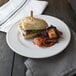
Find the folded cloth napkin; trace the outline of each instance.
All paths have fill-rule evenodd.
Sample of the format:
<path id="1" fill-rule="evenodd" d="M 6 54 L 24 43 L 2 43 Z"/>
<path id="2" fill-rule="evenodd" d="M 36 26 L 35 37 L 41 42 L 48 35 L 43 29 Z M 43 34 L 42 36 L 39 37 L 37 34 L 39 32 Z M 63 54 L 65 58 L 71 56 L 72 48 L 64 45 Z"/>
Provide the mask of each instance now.
<path id="1" fill-rule="evenodd" d="M 17 10 L 23 6 L 23 4 L 28 0 L 11 0 L 9 1 L 1 7 L 0 8 L 0 25 L 4 23 L 5 21 L 6 23 L 6 20 L 10 18 Z"/>
<path id="2" fill-rule="evenodd" d="M 7 32 L 11 27 L 11 26 L 17 22 L 25 16 L 28 16 L 31 10 L 33 10 L 35 16 L 36 15 L 42 14 L 48 3 L 47 1 L 43 1 L 33 0 L 10 0 L 9 2 L 4 5 L 0 8 L 0 17 L 1 15 L 0 19 L 0 23 L 1 27 L 0 25 L 0 31 Z"/>
<path id="3" fill-rule="evenodd" d="M 74 76 L 72 75 L 76 73 L 76 34 L 73 30 L 71 33 L 72 35 L 70 43 L 66 49 L 61 53 L 55 56 L 49 58 L 43 59 L 34 59 L 28 58 L 25 62 L 25 64 L 27 68 L 26 76 Z"/>

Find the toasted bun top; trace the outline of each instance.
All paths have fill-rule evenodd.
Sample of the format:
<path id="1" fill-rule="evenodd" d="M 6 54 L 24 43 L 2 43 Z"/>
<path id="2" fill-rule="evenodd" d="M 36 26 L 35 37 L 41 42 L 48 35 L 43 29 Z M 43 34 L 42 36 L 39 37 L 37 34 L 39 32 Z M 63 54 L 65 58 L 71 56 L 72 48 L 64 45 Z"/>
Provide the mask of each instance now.
<path id="1" fill-rule="evenodd" d="M 21 25 L 23 29 L 26 30 L 37 30 L 44 29 L 49 25 L 42 19 L 40 19 L 32 17 L 26 17 L 24 18 L 23 18 L 19 24 L 20 27 Z"/>

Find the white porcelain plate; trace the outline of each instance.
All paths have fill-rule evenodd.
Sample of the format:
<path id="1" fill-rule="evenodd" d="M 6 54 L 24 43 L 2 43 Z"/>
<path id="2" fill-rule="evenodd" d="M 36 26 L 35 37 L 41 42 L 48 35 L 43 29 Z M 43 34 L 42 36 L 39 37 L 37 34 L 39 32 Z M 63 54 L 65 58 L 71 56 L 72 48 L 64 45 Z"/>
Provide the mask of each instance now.
<path id="1" fill-rule="evenodd" d="M 33 58 L 44 58 L 53 56 L 61 52 L 66 48 L 70 41 L 71 37 L 70 31 L 66 24 L 62 21 L 57 18 L 51 16 L 45 15 L 38 15 L 40 16 L 35 16 L 35 17 L 43 19 L 47 22 L 49 26 L 52 25 L 56 26 L 58 30 L 60 30 L 63 34 L 61 39 L 58 40 L 60 41 L 53 46 L 51 47 L 46 47 L 42 48 L 44 47 L 39 47 L 35 45 L 34 45 L 32 40 L 25 40 L 23 39 L 18 31 L 18 23 L 17 23 L 14 25 L 12 27 L 7 33 L 6 38 L 8 44 L 11 49 L 15 52 L 23 56 Z"/>

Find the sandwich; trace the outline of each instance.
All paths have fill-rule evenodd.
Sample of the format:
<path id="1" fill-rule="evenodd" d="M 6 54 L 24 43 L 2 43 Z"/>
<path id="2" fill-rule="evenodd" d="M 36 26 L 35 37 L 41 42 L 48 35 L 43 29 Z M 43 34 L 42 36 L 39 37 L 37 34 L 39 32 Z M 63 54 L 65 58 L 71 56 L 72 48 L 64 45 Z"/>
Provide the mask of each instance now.
<path id="1" fill-rule="evenodd" d="M 46 23 L 47 22 L 42 19 L 37 18 L 33 17 L 33 12 L 31 10 L 31 16 L 26 17 L 21 20 L 18 25 L 19 30 L 21 34 L 25 39 L 29 39 L 34 38 L 37 34 L 41 32 L 41 30 L 46 29 L 48 26 L 48 24 Z"/>

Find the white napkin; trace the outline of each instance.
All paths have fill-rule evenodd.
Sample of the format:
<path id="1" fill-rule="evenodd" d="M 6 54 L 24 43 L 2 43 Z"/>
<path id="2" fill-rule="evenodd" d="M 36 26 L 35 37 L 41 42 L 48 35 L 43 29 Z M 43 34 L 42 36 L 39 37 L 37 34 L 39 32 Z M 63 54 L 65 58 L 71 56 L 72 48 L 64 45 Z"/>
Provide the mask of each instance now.
<path id="1" fill-rule="evenodd" d="M 12 11 L 12 9 L 11 8 L 7 8 L 7 9 L 5 7 L 7 6 L 7 7 L 10 7 L 10 5 L 12 2 L 15 2 L 15 4 L 12 4 L 12 7 L 14 9 L 16 8 L 17 10 L 10 18 L 6 20 L 7 21 L 0 26 L 0 31 L 2 31 L 2 32 L 8 32 L 9 29 L 11 28 L 13 24 L 14 24 L 23 18 L 23 17 L 28 16 L 31 10 L 33 10 L 34 13 L 34 15 L 39 15 L 39 14 L 42 14 L 48 3 L 47 1 L 38 1 L 38 0 L 20 0 L 20 1 L 22 1 L 22 3 L 21 2 L 18 2 L 19 0 L 17 1 L 17 0 L 11 0 L 6 4 L 3 7 L 0 8 L 0 12 L 1 12 L 1 10 L 8 11 L 7 13 L 8 14 L 3 16 L 3 18 L 0 19 L 1 20 L 4 18 L 4 19 L 6 19 L 6 17 L 8 17 L 10 15 L 10 11 Z M 16 4 L 19 4 L 20 3 L 20 4 L 23 4 L 23 6 L 21 5 L 20 6 L 18 5 L 16 6 Z M 9 9 L 10 11 L 6 10 Z M 19 6 L 19 9 L 18 6 Z M 5 12 L 2 12 L 5 13 Z M 25 2 L 25 1 L 27 1 Z M 26 3 L 24 4 L 24 3 Z M 8 5 L 8 4 L 10 4 Z M 2 9 L 2 8 L 4 8 Z M 17 2 L 16 2 L 17 1 Z M 15 5 L 15 6 L 14 5 Z M 14 6 L 14 7 L 13 7 Z M 22 7 L 21 6 L 22 6 Z M 20 7 L 21 7 L 21 8 Z M 15 11 L 15 10 L 14 11 Z"/>
<path id="2" fill-rule="evenodd" d="M 0 25 L 3 23 L 9 18 L 21 7 L 22 7 L 22 5 L 28 0 L 11 0 L 9 1 L 1 7 L 0 8 Z"/>

